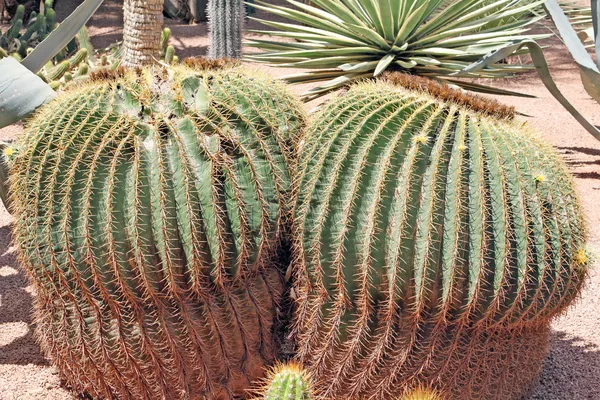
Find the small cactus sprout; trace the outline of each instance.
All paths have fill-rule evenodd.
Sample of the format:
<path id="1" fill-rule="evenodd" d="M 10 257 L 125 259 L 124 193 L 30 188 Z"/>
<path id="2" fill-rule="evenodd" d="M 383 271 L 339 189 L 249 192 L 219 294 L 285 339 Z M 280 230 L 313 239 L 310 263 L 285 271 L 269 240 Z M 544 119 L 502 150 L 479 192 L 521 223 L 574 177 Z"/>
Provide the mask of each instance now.
<path id="1" fill-rule="evenodd" d="M 280 83 L 241 68 L 195 69 L 183 66 L 164 67 L 157 65 L 149 69 L 100 70 L 81 82 L 75 78 L 69 88 L 39 110 L 28 122 L 12 163 L 11 187 L 21 260 L 37 288 L 36 330 L 41 346 L 63 377 L 76 391 L 107 399 L 238 399 L 246 394 L 252 382 L 262 379 L 276 358 L 278 310 L 284 287 L 279 258 L 289 223 L 294 159 L 305 118 L 301 104 Z"/>
<path id="2" fill-rule="evenodd" d="M 174 51 L 175 51 L 173 46 L 168 46 L 165 53 L 165 63 L 167 64 L 171 64 L 173 63 L 174 55 Z"/>
<path id="3" fill-rule="evenodd" d="M 292 331 L 297 350 L 296 360 L 315 376 L 315 392 L 325 398 L 387 398 L 419 383 L 434 386 L 457 400 L 507 400 L 520 398 L 535 377 L 546 350 L 547 328 L 553 317 L 561 313 L 577 295 L 584 280 L 589 261 L 585 252 L 586 226 L 571 177 L 562 159 L 527 126 L 515 120 L 514 109 L 419 78 L 395 73 L 377 80 L 359 83 L 315 113 L 303 142 L 297 180 L 297 195 L 293 216 L 296 257 L 292 270 L 296 305 Z"/>
<path id="4" fill-rule="evenodd" d="M 437 391 L 420 386 L 415 389 L 409 390 L 406 394 L 399 398 L 399 400 L 445 400 Z"/>
<path id="5" fill-rule="evenodd" d="M 313 399 L 312 394 L 312 385 L 310 376 L 302 367 L 294 363 L 282 364 L 274 366 L 266 379 L 265 379 L 263 388 L 259 389 L 259 395 L 258 399 L 263 400 L 309 400 Z"/>

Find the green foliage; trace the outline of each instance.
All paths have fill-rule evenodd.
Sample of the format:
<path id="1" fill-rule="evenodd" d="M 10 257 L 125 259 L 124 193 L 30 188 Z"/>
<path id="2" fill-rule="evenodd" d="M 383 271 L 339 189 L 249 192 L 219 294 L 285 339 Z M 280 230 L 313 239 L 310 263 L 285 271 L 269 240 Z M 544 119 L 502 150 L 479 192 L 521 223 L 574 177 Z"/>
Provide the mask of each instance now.
<path id="1" fill-rule="evenodd" d="M 288 200 L 291 196 L 291 175 L 298 139 L 305 121 L 301 106 L 280 83 L 239 69 L 195 70 L 180 66 L 139 71 L 119 69 L 73 88 L 42 108 L 26 125 L 11 171 L 12 200 L 16 223 L 14 232 L 23 263 L 33 280 L 39 300 L 36 304 L 37 337 L 67 382 L 76 390 L 98 398 L 183 399 L 191 396 L 226 399 L 244 395 L 252 380 L 263 377 L 265 365 L 273 363 L 276 351 L 273 327 L 283 286 L 276 261 L 289 217 Z"/>
<path id="2" fill-rule="evenodd" d="M 544 4 L 547 11 L 579 69 L 583 85 L 586 91 L 595 101 L 600 103 L 600 71 L 598 65 L 598 55 L 600 55 L 600 43 L 595 40 L 596 62 L 590 56 L 581 40 L 596 37 L 600 31 L 600 19 L 592 17 L 592 28 L 586 32 L 576 33 L 569 19 L 556 0 L 547 0 Z M 488 54 L 464 69 L 463 73 L 485 73 L 491 66 L 505 55 L 524 48 L 528 49 L 539 76 L 548 90 L 583 127 L 598 140 L 600 140 L 600 130 L 579 112 L 562 93 L 553 80 L 541 46 L 530 38 L 523 38 L 506 45 L 494 52 Z M 593 0 L 591 14 L 595 15 L 600 8 L 600 0 Z"/>
<path id="3" fill-rule="evenodd" d="M 223 58 L 240 58 L 242 54 L 242 29 L 245 12 L 243 2 L 243 0 L 209 0 L 207 13 L 209 24 L 209 34 L 210 42 L 208 54 L 210 58 L 216 59 Z"/>
<path id="4" fill-rule="evenodd" d="M 521 122 L 511 120 L 510 111 L 498 104 L 466 95 L 443 86 L 411 83 L 414 78 L 393 74 L 384 82 L 356 84 L 345 94 L 326 104 L 314 117 L 303 143 L 294 216 L 297 257 L 294 264 L 296 307 L 294 322 L 298 358 L 324 386 L 322 395 L 337 398 L 384 398 L 410 383 L 418 370 L 425 376 L 445 376 L 440 382 L 466 392 L 453 398 L 513 399 L 529 382 L 518 383 L 501 372 L 516 365 L 498 357 L 484 385 L 455 385 L 458 375 L 473 376 L 473 363 L 487 362 L 483 343 L 470 338 L 497 330 L 500 338 L 546 325 L 577 296 L 589 264 L 577 255 L 585 245 L 585 225 L 571 179 L 562 160 Z M 526 358 L 540 361 L 545 350 L 542 345 Z M 519 373 L 529 378 L 540 366 Z"/>
<path id="5" fill-rule="evenodd" d="M 375 77 L 387 70 L 404 72 L 448 81 L 469 90 L 497 93 L 506 91 L 455 79 L 457 77 L 505 77 L 531 69 L 528 65 L 514 65 L 496 62 L 483 72 L 475 73 L 460 72 L 467 66 L 489 52 L 521 38 L 540 38 L 545 36 L 527 34 L 528 25 L 540 18 L 524 17 L 542 3 L 523 0 L 510 1 L 496 0 L 483 7 L 480 0 L 461 0 L 450 2 L 443 0 L 367 0 L 363 1 L 345 0 L 315 0 L 309 5 L 293 0 L 285 0 L 295 7 L 278 6 L 259 1 L 254 7 L 288 19 L 290 23 L 258 19 L 262 23 L 276 30 L 258 30 L 252 32 L 288 39 L 284 42 L 258 39 L 248 41 L 246 45 L 259 48 L 267 52 L 247 55 L 248 60 L 284 67 L 310 69 L 314 71 L 287 76 L 290 83 L 328 82 L 309 91 L 306 96 L 310 100 L 358 79 Z"/>

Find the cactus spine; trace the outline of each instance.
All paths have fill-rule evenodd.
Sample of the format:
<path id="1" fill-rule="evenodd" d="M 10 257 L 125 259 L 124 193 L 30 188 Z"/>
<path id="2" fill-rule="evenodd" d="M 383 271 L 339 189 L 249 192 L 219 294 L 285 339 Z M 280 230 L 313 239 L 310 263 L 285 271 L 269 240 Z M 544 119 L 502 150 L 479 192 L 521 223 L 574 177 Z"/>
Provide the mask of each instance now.
<path id="1" fill-rule="evenodd" d="M 517 399 L 537 371 L 544 354 L 549 321 L 575 298 L 588 269 L 575 258 L 585 241 L 585 226 L 571 181 L 562 161 L 521 123 L 510 120 L 510 110 L 451 90 L 447 87 L 423 84 L 419 91 L 398 86 L 404 78 L 389 77 L 392 82 L 361 83 L 317 114 L 304 142 L 294 217 L 297 254 L 294 291 L 297 297 L 294 325 L 299 361 L 314 373 L 323 397 L 385 398 L 439 374 L 444 389 L 460 399 Z M 488 380 L 479 385 L 463 384 L 461 379 L 474 377 L 472 355 L 480 355 L 474 365 L 484 365 Z M 498 351 L 501 347 L 511 355 L 504 358 Z"/>
<path id="2" fill-rule="evenodd" d="M 210 42 L 208 54 L 209 58 L 240 58 L 242 54 L 242 30 L 245 10 L 244 9 L 243 0 L 209 0 L 208 6 L 209 36 Z"/>
<path id="3" fill-rule="evenodd" d="M 175 399 L 196 398 L 227 399 L 245 395 L 251 380 L 263 378 L 266 366 L 274 362 L 275 352 L 272 330 L 282 286 L 276 258 L 288 212 L 291 182 L 289 169 L 304 119 L 301 105 L 281 85 L 239 69 L 199 72 L 179 65 L 166 70 L 158 67 L 140 72 L 128 69 L 103 80 L 84 83 L 63 94 L 43 108 L 28 124 L 13 164 L 11 185 L 16 219 L 20 221 L 15 229 L 21 259 L 37 289 L 36 317 L 38 339 L 65 379 L 77 390 L 100 398 Z"/>

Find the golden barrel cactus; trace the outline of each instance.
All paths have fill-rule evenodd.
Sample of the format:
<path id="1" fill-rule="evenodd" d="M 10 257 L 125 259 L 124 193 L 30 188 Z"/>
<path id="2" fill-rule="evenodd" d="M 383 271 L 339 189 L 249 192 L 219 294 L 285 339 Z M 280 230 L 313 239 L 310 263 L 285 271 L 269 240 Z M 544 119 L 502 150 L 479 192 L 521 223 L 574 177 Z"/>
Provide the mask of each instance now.
<path id="1" fill-rule="evenodd" d="M 278 266 L 278 254 L 287 222 L 291 179 L 288 165 L 294 165 L 295 144 L 305 122 L 302 108 L 280 84 L 240 69 L 196 70 L 184 66 L 98 74 L 101 78 L 64 93 L 40 110 L 27 126 L 13 158 L 11 187 L 15 220 L 15 242 L 37 292 L 35 307 L 36 332 L 44 350 L 69 384 L 78 391 L 104 398 L 167 399 L 203 398 L 228 399 L 245 395 L 251 381 L 262 377 L 276 355 L 274 328 L 283 285 Z"/>
<path id="2" fill-rule="evenodd" d="M 299 166 L 298 195 L 294 210 L 296 257 L 293 265 L 296 306 L 293 331 L 297 347 L 297 357 L 315 377 L 317 393 L 329 398 L 385 398 L 422 383 L 462 399 L 516 399 L 537 373 L 546 348 L 549 321 L 575 298 L 586 274 L 585 229 L 573 185 L 562 161 L 521 122 L 514 120 L 512 109 L 417 77 L 394 73 L 379 81 L 359 83 L 321 108 L 304 138 Z"/>

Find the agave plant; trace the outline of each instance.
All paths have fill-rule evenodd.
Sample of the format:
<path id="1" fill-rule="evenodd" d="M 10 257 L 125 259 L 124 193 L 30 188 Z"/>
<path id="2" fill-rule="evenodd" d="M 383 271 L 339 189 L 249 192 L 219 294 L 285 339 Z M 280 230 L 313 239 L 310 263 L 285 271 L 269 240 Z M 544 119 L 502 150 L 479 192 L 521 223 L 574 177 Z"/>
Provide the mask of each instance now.
<path id="1" fill-rule="evenodd" d="M 542 1 L 510 0 L 496 0 L 484 6 L 480 0 L 461 0 L 454 2 L 442 0 L 313 0 L 310 5 L 294 0 L 285 0 L 295 7 L 277 6 L 258 1 L 254 7 L 288 19 L 293 23 L 288 23 L 255 19 L 277 31 L 256 30 L 252 32 L 293 40 L 285 42 L 257 39 L 248 41 L 247 45 L 259 48 L 267 52 L 246 56 L 248 60 L 284 67 L 314 69 L 308 72 L 285 77 L 289 82 L 296 83 L 327 81 L 307 94 L 309 100 L 361 78 L 375 77 L 387 70 L 395 70 L 445 81 L 470 90 L 500 94 L 516 93 L 455 79 L 481 77 L 492 78 L 505 77 L 530 69 L 528 65 L 495 62 L 482 72 L 463 72 L 465 67 L 490 52 L 521 39 L 540 39 L 546 35 L 527 35 L 528 26 L 544 16 L 532 17 L 530 12 L 541 5 Z"/>
<path id="2" fill-rule="evenodd" d="M 600 31 L 600 21 L 597 17 L 600 6 L 600 0 L 591 0 L 591 15 L 592 25 L 591 30 L 576 32 L 567 15 L 556 0 L 547 0 L 544 4 L 547 11 L 579 69 L 583 85 L 586 91 L 596 102 L 600 103 L 600 43 L 597 39 Z M 527 48 L 538 73 L 542 81 L 548 90 L 583 127 L 598 140 L 600 140 L 600 130 L 578 111 L 562 93 L 553 80 L 541 46 L 531 38 L 523 38 L 489 53 L 457 74 L 472 73 L 485 73 L 489 69 L 494 70 L 497 62 L 508 54 Z M 593 39 L 597 61 L 593 60 L 581 40 Z"/>

